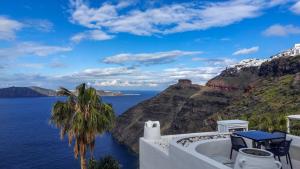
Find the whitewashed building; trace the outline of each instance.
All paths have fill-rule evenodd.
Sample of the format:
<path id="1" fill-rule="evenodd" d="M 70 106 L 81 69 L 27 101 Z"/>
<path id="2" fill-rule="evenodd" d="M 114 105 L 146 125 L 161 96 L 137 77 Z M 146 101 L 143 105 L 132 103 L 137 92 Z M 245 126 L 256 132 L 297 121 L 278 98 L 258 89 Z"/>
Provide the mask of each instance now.
<path id="1" fill-rule="evenodd" d="M 277 168 L 290 169 L 290 165 L 286 163 L 285 157 L 281 157 L 281 163 L 273 158 L 273 154 L 270 152 L 268 157 L 255 157 L 255 155 L 241 156 L 244 153 L 240 151 L 239 152 L 233 151 L 233 155 L 231 159 L 230 158 L 231 144 L 230 133 L 223 129 L 216 132 L 207 132 L 173 135 L 161 136 L 157 129 L 159 127 L 158 122 L 153 123 L 149 122 L 145 126 L 146 132 L 144 137 L 140 138 L 140 149 L 139 151 L 140 169 L 242 169 L 275 169 Z M 287 135 L 287 139 L 293 139 L 290 150 L 291 160 L 293 165 L 293 169 L 300 169 L 300 137 L 291 135 Z M 228 124 L 232 121 L 221 122 L 217 123 L 223 125 L 223 124 L 228 125 L 232 131 L 236 125 L 238 129 L 248 129 L 244 122 L 235 120 L 233 125 Z M 250 149 L 252 148 L 252 141 L 248 139 L 245 139 L 247 144 Z M 151 124 L 157 124 L 155 125 L 151 126 Z"/>
<path id="2" fill-rule="evenodd" d="M 300 55 L 300 44 L 295 44 L 293 48 L 287 50 L 277 54 L 271 57 L 271 58 L 275 58 L 285 56 L 295 56 Z"/>

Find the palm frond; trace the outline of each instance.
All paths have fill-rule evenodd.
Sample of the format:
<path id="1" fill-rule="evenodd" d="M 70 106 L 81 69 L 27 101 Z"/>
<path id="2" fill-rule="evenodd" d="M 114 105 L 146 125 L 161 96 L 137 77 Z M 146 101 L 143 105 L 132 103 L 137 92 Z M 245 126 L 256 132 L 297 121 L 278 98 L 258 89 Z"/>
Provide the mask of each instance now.
<path id="1" fill-rule="evenodd" d="M 57 95 L 64 96 L 70 96 L 74 95 L 71 91 L 63 87 L 60 87 L 60 88 L 57 93 L 59 94 Z"/>

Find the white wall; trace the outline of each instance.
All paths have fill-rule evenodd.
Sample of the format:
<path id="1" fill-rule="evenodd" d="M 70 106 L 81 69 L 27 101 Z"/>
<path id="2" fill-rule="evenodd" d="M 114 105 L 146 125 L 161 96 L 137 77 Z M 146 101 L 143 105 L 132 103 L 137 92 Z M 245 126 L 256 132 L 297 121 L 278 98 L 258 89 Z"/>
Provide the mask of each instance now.
<path id="1" fill-rule="evenodd" d="M 220 156 L 229 157 L 231 145 L 229 137 L 228 139 L 205 140 L 190 144 L 188 147 L 184 147 L 176 142 L 179 138 L 171 140 L 169 147 L 169 152 L 164 151 L 157 145 L 155 145 L 153 141 L 140 138 L 140 152 L 139 156 L 140 164 L 140 169 L 232 169 L 220 163 L 219 163 L 208 157 L 210 155 L 219 154 Z M 294 169 L 300 169 L 300 137 L 288 135 L 287 138 L 289 139 L 293 139 L 292 146 L 290 152 Z M 246 139 L 248 146 L 251 147 L 251 140 Z M 281 157 L 282 161 L 285 167 L 286 166 L 284 157 Z M 234 151 L 233 160 L 237 153 Z"/>
<path id="2" fill-rule="evenodd" d="M 196 146 L 196 148 L 195 148 L 198 153 L 208 156 L 217 155 L 230 158 L 229 157 L 230 155 L 231 146 L 231 142 L 229 138 L 227 139 L 223 139 L 215 140 L 214 142 L 210 142 L 208 141 L 203 143 Z"/>
<path id="3" fill-rule="evenodd" d="M 201 143 L 199 142 L 195 143 L 194 145 L 190 145 L 188 148 L 183 146 L 176 143 L 177 138 L 171 142 L 168 153 L 162 151 L 155 145 L 150 141 L 140 138 L 140 152 L 139 156 L 140 164 L 140 169 L 230 169 L 230 168 L 221 164 L 206 156 L 201 154 L 195 150 L 197 145 Z"/>
<path id="4" fill-rule="evenodd" d="M 170 162 L 169 156 L 167 154 L 160 150 L 156 147 L 152 145 L 146 140 L 142 138 L 140 140 L 139 147 L 140 145 L 139 152 L 139 161 L 140 169 L 172 169 L 172 165 Z"/>
<path id="5" fill-rule="evenodd" d="M 228 140 L 226 139 L 213 139 L 211 140 L 205 140 L 197 142 L 194 143 L 189 145 L 188 147 L 184 147 L 178 144 L 176 144 L 176 140 L 173 141 L 170 145 L 170 154 L 176 154 L 176 156 L 172 156 L 172 155 L 169 157 L 173 158 L 173 161 L 178 161 L 180 158 L 181 160 L 183 162 L 177 165 L 181 167 L 180 169 L 188 164 L 191 169 L 197 168 L 198 169 L 232 169 L 206 156 L 207 154 L 197 151 L 197 147 L 198 147 L 203 144 L 207 145 L 203 147 L 207 147 L 209 144 L 211 148 L 218 144 L 218 140 Z M 220 148 L 223 146 L 220 146 L 219 152 L 222 152 L 225 148 L 226 147 Z"/>

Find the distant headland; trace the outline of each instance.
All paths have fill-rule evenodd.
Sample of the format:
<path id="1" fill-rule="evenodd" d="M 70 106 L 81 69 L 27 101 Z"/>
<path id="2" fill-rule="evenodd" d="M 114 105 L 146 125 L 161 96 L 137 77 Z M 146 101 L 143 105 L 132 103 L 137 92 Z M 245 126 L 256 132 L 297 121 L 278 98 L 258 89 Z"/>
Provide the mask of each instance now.
<path id="1" fill-rule="evenodd" d="M 0 98 L 9 98 L 28 97 L 51 97 L 58 96 L 57 92 L 55 90 L 38 87 L 34 86 L 28 87 L 16 87 L 12 86 L 14 87 L 2 88 L 0 88 Z M 122 96 L 125 95 L 121 92 L 107 91 L 101 90 L 97 90 L 97 94 L 100 96 Z"/>

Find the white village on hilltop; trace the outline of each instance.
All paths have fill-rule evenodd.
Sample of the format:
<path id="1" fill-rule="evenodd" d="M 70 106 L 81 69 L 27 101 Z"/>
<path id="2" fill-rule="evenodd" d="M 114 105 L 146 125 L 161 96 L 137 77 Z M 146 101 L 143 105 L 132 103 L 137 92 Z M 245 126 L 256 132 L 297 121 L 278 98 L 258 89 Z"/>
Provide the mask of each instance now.
<path id="1" fill-rule="evenodd" d="M 277 54 L 272 56 L 268 59 L 246 59 L 242 60 L 238 63 L 230 66 L 228 67 L 233 67 L 238 69 L 239 71 L 242 68 L 246 67 L 255 66 L 260 66 L 263 62 L 270 61 L 273 59 L 281 57 L 285 57 L 294 56 L 300 55 L 300 43 L 298 43 L 294 45 L 294 47 L 287 50 L 281 52 Z"/>
<path id="2" fill-rule="evenodd" d="M 298 44 L 295 44 L 293 48 L 287 50 L 279 53 L 278 54 L 273 56 L 272 58 L 274 58 L 284 56 L 293 56 L 300 55 L 300 43 L 296 43 Z"/>

